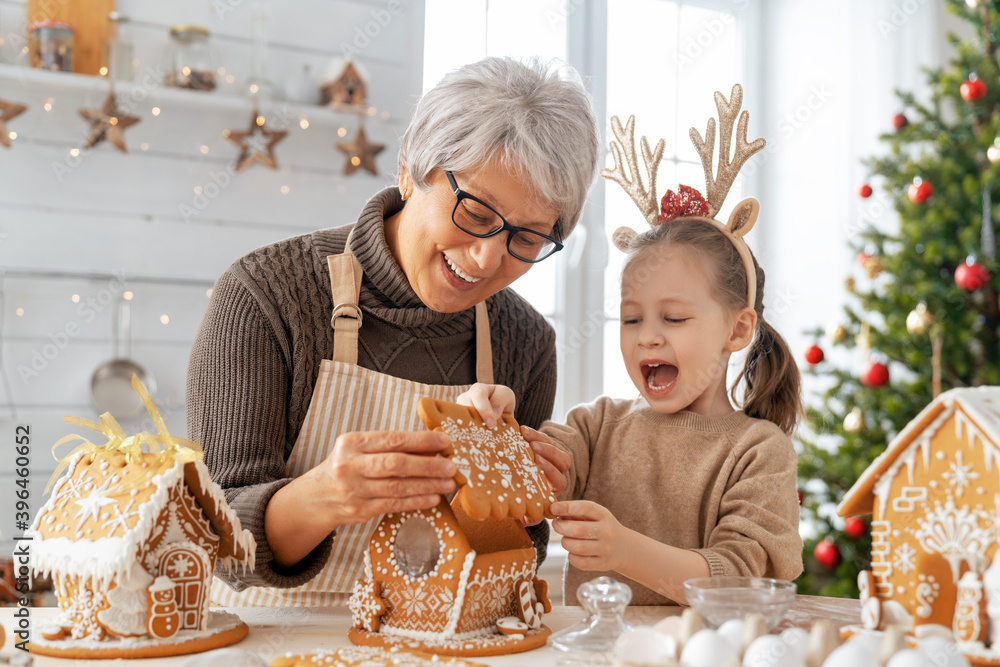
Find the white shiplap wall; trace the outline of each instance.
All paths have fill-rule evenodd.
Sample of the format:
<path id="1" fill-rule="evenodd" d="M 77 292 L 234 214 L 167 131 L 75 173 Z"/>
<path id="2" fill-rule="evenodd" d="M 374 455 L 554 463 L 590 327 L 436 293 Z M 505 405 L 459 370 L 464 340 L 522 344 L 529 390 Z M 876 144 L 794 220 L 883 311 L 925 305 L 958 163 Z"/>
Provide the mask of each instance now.
<path id="1" fill-rule="evenodd" d="M 0 99 L 27 104 L 29 110 L 8 124 L 17 137 L 10 149 L 0 148 L 0 267 L 5 271 L 0 316 L 0 489 L 12 489 L 15 425 L 32 426 L 32 512 L 42 504 L 42 490 L 55 463 L 48 450 L 58 438 L 81 429 L 62 423 L 62 414 L 97 419 L 88 391 L 92 371 L 112 356 L 111 333 L 115 298 L 126 288 L 132 291 L 132 358 L 153 373 L 158 385 L 157 402 L 172 433 L 184 435 L 184 383 L 190 345 L 208 303 L 206 291 L 231 262 L 253 248 L 313 229 L 350 223 L 370 195 L 393 181 L 398 141 L 422 84 L 423 2 L 360 0 L 272 0 L 268 13 L 268 75 L 283 86 L 309 64 L 316 78 L 349 46 L 368 74 L 369 102 L 378 112 L 364 121 L 369 140 L 387 145 L 376 161 L 380 174 L 342 175 L 345 156 L 335 148 L 341 126 L 353 138 L 360 116 L 284 102 L 262 106 L 269 124 L 286 125 L 290 135 L 276 147 L 278 171 L 255 165 L 236 175 L 227 173 L 239 150 L 222 136 L 223 129 L 247 129 L 252 107 L 232 86 L 207 93 L 163 88 L 160 80 L 169 27 L 180 22 L 206 25 L 222 65 L 240 82 L 249 74 L 251 21 L 257 4 L 248 0 L 173 0 L 169 2 L 118 1 L 118 10 L 130 17 L 140 71 L 136 84 L 118 87 L 119 101 L 142 122 L 126 130 L 127 155 L 104 143 L 75 157 L 69 153 L 86 139 L 88 127 L 76 109 L 101 105 L 108 86 L 99 78 L 27 70 L 17 64 L 26 11 L 24 0 L 0 0 Z M 0 529 L 6 541 L 15 534 L 13 490 L 0 497 Z M 124 422 L 125 431 L 154 430 L 149 422 Z M 308 130 L 299 126 L 302 117 L 309 119 Z"/>

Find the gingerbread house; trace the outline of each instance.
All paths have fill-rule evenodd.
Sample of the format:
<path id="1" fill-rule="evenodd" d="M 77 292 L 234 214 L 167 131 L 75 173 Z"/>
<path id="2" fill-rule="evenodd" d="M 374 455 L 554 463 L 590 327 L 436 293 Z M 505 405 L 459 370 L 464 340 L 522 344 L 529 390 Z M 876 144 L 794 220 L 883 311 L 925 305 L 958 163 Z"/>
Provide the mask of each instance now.
<path id="1" fill-rule="evenodd" d="M 31 568 L 38 576 L 51 576 L 61 612 L 55 623 L 43 632 L 34 633 L 29 647 L 35 652 L 66 657 L 123 657 L 180 654 L 232 643 L 246 635 L 247 627 L 235 615 L 209 611 L 209 587 L 215 566 L 253 568 L 256 542 L 228 505 L 221 488 L 211 480 L 197 445 L 169 436 L 144 387 L 132 380 L 159 427 L 160 435 L 144 433 L 126 438 L 110 414 L 103 414 L 101 424 L 75 418 L 66 419 L 109 435 L 106 445 L 95 445 L 76 435 L 64 438 L 85 440 L 65 461 L 65 472 L 53 485 L 51 496 L 40 509 L 25 536 L 31 539 Z"/>
<path id="2" fill-rule="evenodd" d="M 872 566 L 859 577 L 865 627 L 877 630 L 896 624 L 918 636 L 937 634 L 953 636 L 973 662 L 1000 663 L 1000 559 L 995 559 L 1000 528 L 1000 387 L 958 388 L 940 395 L 903 429 L 846 494 L 838 510 L 842 516 L 871 514 Z"/>
<path id="3" fill-rule="evenodd" d="M 488 655 L 521 651 L 543 645 L 550 631 L 541 623 L 542 614 L 551 610 L 545 581 L 535 577 L 536 555 L 533 544 L 520 519 L 525 516 L 540 518 L 554 499 L 528 445 L 522 440 L 513 418 L 506 414 L 504 425 L 487 430 L 473 408 L 460 407 L 459 415 L 438 413 L 431 420 L 452 437 L 452 450 L 447 453 L 457 465 L 459 489 L 450 503 L 445 500 L 432 509 L 385 515 L 374 531 L 365 557 L 364 578 L 357 583 L 349 603 L 355 623 L 349 635 L 354 643 L 417 649 L 452 655 Z M 460 406 L 422 398 L 421 410 L 445 407 L 445 413 Z"/>
<path id="4" fill-rule="evenodd" d="M 321 104 L 335 106 L 349 105 L 362 106 L 366 104 L 367 97 L 365 77 L 361 73 L 357 64 L 351 60 L 337 59 L 328 67 L 323 83 L 320 84 Z"/>

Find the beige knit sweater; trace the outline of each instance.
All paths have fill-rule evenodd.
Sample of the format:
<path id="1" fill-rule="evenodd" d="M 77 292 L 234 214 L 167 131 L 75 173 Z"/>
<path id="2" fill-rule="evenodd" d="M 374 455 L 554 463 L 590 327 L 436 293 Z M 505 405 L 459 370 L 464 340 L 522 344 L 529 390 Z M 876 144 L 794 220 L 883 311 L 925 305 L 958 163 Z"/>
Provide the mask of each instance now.
<path id="1" fill-rule="evenodd" d="M 211 301 L 192 348 L 187 378 L 186 412 L 188 437 L 202 445 L 213 480 L 220 484 L 244 528 L 253 532 L 257 545 L 255 572 L 216 570 L 217 575 L 238 591 L 250 586 L 297 587 L 315 576 L 326 562 L 335 536 L 330 536 L 292 570 L 277 570 L 264 530 L 264 511 L 272 495 L 291 480 L 285 475 L 285 464 L 304 420 L 322 360 L 333 356 L 333 333 L 330 325 L 333 303 L 326 256 L 343 252 L 350 225 L 291 238 L 256 250 L 235 262 L 217 281 Z M 459 385 L 475 382 L 474 308 L 458 313 L 439 313 L 424 307 L 390 253 L 384 237 L 383 220 L 404 206 L 395 187 L 378 192 L 366 205 L 354 227 L 350 248 L 365 272 L 359 300 L 365 317 L 359 335 L 358 366 L 426 384 Z M 486 299 L 496 381 L 512 388 L 517 396 L 519 422 L 536 427 L 551 416 L 556 384 L 555 332 L 542 315 L 509 288 Z M 547 523 L 528 529 L 542 560 L 549 535 Z"/>
<path id="2" fill-rule="evenodd" d="M 799 511 L 796 488 L 797 457 L 789 438 L 773 423 L 748 417 L 741 410 L 721 418 L 709 418 L 686 411 L 670 415 L 657 413 L 641 398 L 623 401 L 604 397 L 571 410 L 564 425 L 546 421 L 541 430 L 572 456 L 567 488 L 560 500 L 587 499 L 606 507 L 626 527 L 669 545 L 698 552 L 707 560 L 712 576 L 729 575 L 764 576 L 792 580 L 802 572 L 802 543 L 798 533 Z M 619 574 L 579 570 L 567 563 L 563 581 L 566 604 L 575 604 L 578 585 L 603 574 L 631 585 L 634 605 L 660 605 L 677 603 Z"/>

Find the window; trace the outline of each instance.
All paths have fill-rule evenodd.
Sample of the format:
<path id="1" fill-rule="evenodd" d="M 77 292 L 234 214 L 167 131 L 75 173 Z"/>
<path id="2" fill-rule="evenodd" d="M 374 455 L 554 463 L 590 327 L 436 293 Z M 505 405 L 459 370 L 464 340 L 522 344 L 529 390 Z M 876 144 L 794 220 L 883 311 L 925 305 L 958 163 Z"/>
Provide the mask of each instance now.
<path id="1" fill-rule="evenodd" d="M 687 134 L 692 125 L 704 135 L 707 118 L 717 115 L 712 94 L 718 89 L 728 96 L 734 82 L 756 90 L 748 78 L 755 71 L 750 39 L 756 33 L 756 7 L 748 0 L 507 0 L 500 2 L 458 0 L 426 0 L 424 90 L 433 86 L 448 70 L 488 55 L 534 56 L 566 59 L 588 79 L 603 128 L 605 152 L 611 135 L 610 117 L 617 114 L 624 124 L 631 113 L 636 116 L 636 140 L 645 134 L 653 145 L 661 136 L 665 141 L 663 160 L 657 171 L 657 197 L 683 183 L 704 191 L 704 170 Z M 533 269 L 513 286 L 555 325 L 560 343 L 560 385 L 554 416 L 560 419 L 569 407 L 604 394 L 627 397 L 636 392 L 622 366 L 618 340 L 618 282 L 623 256 L 609 241 L 613 229 L 625 224 L 641 231 L 645 223 L 635 206 L 618 185 L 602 179 L 596 183 L 580 225 L 563 252 Z M 740 199 L 744 183 L 736 182 L 720 218 Z M 753 117 L 760 99 L 743 100 Z M 763 129 L 751 123 L 751 132 L 760 137 Z M 604 166 L 613 166 L 609 152 Z"/>

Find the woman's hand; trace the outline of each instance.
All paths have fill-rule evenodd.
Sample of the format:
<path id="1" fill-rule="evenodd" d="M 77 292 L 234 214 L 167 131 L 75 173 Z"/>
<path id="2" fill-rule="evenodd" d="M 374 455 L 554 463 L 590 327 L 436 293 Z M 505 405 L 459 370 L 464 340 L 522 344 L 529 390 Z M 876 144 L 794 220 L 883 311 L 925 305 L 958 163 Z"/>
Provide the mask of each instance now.
<path id="1" fill-rule="evenodd" d="M 476 383 L 468 390 L 455 399 L 457 403 L 475 408 L 488 428 L 495 426 L 497 420 L 505 413 L 513 414 L 516 406 L 515 395 L 511 389 L 503 385 L 496 385 L 481 383 Z"/>
<path id="2" fill-rule="evenodd" d="M 590 501 L 570 501 L 551 504 L 551 511 L 557 517 L 552 523 L 552 528 L 562 536 L 561 544 L 567 550 L 569 563 L 582 570 L 595 571 L 619 571 L 627 564 L 626 536 L 630 531 L 622 526 L 609 510 L 598 504 Z"/>
<path id="3" fill-rule="evenodd" d="M 324 461 L 277 491 L 270 500 L 265 511 L 265 531 L 276 562 L 286 568 L 300 561 L 332 532 L 340 526 L 361 523 L 381 514 L 428 509 L 437 505 L 443 495 L 455 490 L 454 476 L 458 470 L 453 462 L 437 454 L 449 445 L 449 437 L 441 432 L 426 431 L 422 432 L 368 432 L 346 433 L 337 437 L 331 452 Z"/>
<path id="4" fill-rule="evenodd" d="M 440 503 L 440 495 L 452 492 L 456 487 L 453 477 L 458 470 L 453 462 L 436 454 L 447 447 L 449 439 L 445 433 L 429 432 L 366 432 L 341 434 L 336 440 L 333 449 L 322 465 L 322 475 L 327 489 L 330 515 L 337 525 L 360 523 L 380 514 L 427 509 Z"/>

